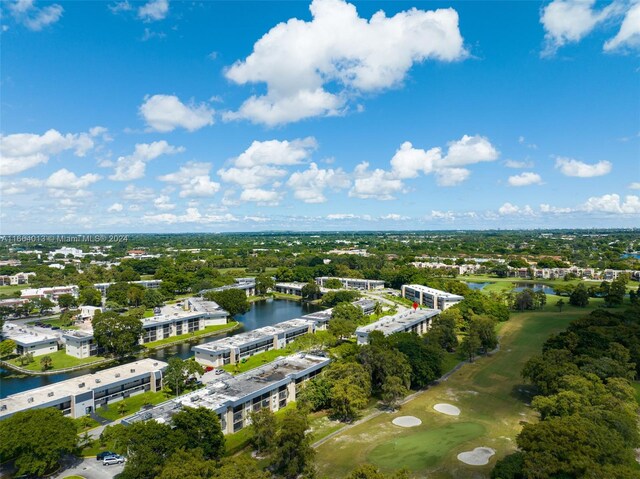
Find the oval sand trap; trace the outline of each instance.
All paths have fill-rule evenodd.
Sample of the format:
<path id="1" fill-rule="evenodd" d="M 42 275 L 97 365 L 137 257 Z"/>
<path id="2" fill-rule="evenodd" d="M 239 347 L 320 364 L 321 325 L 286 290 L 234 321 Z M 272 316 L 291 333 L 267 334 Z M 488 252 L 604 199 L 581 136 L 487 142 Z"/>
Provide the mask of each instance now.
<path id="1" fill-rule="evenodd" d="M 461 453 L 457 455 L 458 460 L 468 465 L 480 466 L 488 464 L 490 458 L 495 454 L 495 450 L 491 448 L 485 447 L 478 447 L 471 451 L 466 451 Z"/>
<path id="2" fill-rule="evenodd" d="M 422 423 L 420 419 L 416 417 L 412 416 L 401 416 L 393 419 L 392 423 L 397 426 L 404 427 L 415 427 L 421 425 Z"/>
<path id="3" fill-rule="evenodd" d="M 461 412 L 459 408 L 450 404 L 443 403 L 439 403 L 434 406 L 434 409 L 438 412 L 448 415 L 452 416 L 456 416 L 460 415 Z"/>

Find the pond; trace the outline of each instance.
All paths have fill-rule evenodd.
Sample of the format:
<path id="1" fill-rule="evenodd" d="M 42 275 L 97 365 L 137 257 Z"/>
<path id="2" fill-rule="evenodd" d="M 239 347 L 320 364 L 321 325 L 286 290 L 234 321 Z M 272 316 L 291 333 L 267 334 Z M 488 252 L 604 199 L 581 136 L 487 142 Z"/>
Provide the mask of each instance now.
<path id="1" fill-rule="evenodd" d="M 268 299 L 268 300 L 252 302 L 250 311 L 243 315 L 239 315 L 234 318 L 242 323 L 242 327 L 228 334 L 203 338 L 195 342 L 187 342 L 154 351 L 149 357 L 165 361 L 174 356 L 185 359 L 193 355 L 191 349 L 194 345 L 214 341 L 226 336 L 234 335 L 302 316 L 323 309 L 318 306 L 297 301 Z M 12 372 L 0 368 L 0 398 L 34 388 L 44 386 L 92 372 L 92 368 L 87 368 L 68 373 L 43 376 L 29 376 L 19 377 Z"/>
<path id="2" fill-rule="evenodd" d="M 512 291 L 516 292 L 520 292 L 526 289 L 531 289 L 534 291 L 542 291 L 546 294 L 556 294 L 553 288 L 547 285 L 539 283 L 529 283 L 517 282 L 519 283 L 514 283 L 514 287 Z"/>
<path id="3" fill-rule="evenodd" d="M 465 282 L 465 283 L 470 289 L 475 290 L 481 290 L 487 286 L 487 285 L 494 284 L 491 282 Z"/>
<path id="4" fill-rule="evenodd" d="M 620 257 L 624 259 L 629 258 L 631 258 L 640 259 L 640 252 L 633 252 L 631 253 L 626 253 L 621 255 Z"/>

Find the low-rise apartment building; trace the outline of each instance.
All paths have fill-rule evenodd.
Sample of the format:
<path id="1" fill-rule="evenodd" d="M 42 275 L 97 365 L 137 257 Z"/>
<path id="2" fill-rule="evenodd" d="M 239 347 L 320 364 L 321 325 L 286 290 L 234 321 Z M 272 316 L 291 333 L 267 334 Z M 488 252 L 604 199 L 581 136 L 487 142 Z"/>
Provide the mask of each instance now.
<path id="1" fill-rule="evenodd" d="M 133 362 L 37 388 L 14 394 L 0 400 L 0 420 L 7 418 L 18 412 L 31 409 L 51 407 L 61 410 L 64 415 L 76 418 L 92 413 L 101 407 L 126 398 L 149 391 L 159 391 L 162 387 L 162 374 L 168 363 L 152 359 L 143 359 Z"/>
<path id="2" fill-rule="evenodd" d="M 153 420 L 163 423 L 170 423 L 173 415 L 185 407 L 205 407 L 217 413 L 224 434 L 236 433 L 250 424 L 250 414 L 263 408 L 268 408 L 275 412 L 296 400 L 297 394 L 307 381 L 321 372 L 330 362 L 329 358 L 307 354 L 299 353 L 275 361 L 237 376 L 227 377 L 209 384 L 206 388 L 192 392 L 158 405 L 152 409 L 138 413 L 123 420 L 125 425 L 141 421 Z"/>
<path id="3" fill-rule="evenodd" d="M 415 302 L 428 308 L 434 309 L 445 310 L 463 300 L 463 296 L 457 295 L 425 286 L 412 284 L 413 285 L 402 285 L 402 297 Z"/>
<path id="4" fill-rule="evenodd" d="M 63 333 L 62 338 L 66 346 L 65 349 L 65 353 L 70 356 L 81 359 L 87 358 L 98 354 L 98 347 L 94 339 L 92 331 L 76 330 L 70 330 Z"/>
<path id="5" fill-rule="evenodd" d="M 33 354 L 34 357 L 53 353 L 58 351 L 59 338 L 56 335 L 40 333 L 33 328 L 12 323 L 4 323 L 2 330 L 2 337 L 5 339 L 10 339 L 15 342 L 16 346 L 14 353 L 20 355 Z"/>
<path id="6" fill-rule="evenodd" d="M 384 280 L 377 280 L 353 278 L 327 277 L 316 277 L 316 282 L 320 287 L 325 287 L 328 280 L 334 279 L 339 280 L 342 284 L 344 288 L 362 290 L 368 291 L 371 290 L 384 289 Z"/>
<path id="7" fill-rule="evenodd" d="M 68 294 L 78 298 L 79 287 L 75 285 L 70 285 L 68 286 L 61 286 L 37 288 L 23 289 L 21 292 L 21 298 L 30 299 L 41 299 L 45 298 L 57 302 L 60 295 Z"/>
<path id="8" fill-rule="evenodd" d="M 218 367 L 228 364 L 235 364 L 255 354 L 274 349 L 281 349 L 302 335 L 315 332 L 315 321 L 308 319 L 298 318 L 279 323 L 272 326 L 268 326 L 218 340 L 194 346 L 191 350 L 195 352 L 195 360 L 206 366 Z"/>
<path id="9" fill-rule="evenodd" d="M 441 310 L 433 309 L 428 310 L 420 309 L 402 312 L 392 316 L 386 316 L 375 322 L 365 326 L 361 326 L 356 329 L 357 344 L 361 345 L 368 344 L 369 340 L 369 334 L 374 331 L 380 331 L 386 336 L 396 333 L 407 332 L 414 332 L 420 335 L 425 334 L 430 328 L 433 318 L 440 314 Z"/>

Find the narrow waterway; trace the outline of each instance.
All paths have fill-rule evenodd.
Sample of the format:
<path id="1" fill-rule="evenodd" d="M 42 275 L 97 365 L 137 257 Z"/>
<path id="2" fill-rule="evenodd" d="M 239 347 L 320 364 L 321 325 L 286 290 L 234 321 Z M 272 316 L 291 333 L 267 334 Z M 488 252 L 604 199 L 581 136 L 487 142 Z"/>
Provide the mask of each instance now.
<path id="1" fill-rule="evenodd" d="M 191 348 L 196 344 L 200 344 L 217 340 L 225 336 L 234 335 L 302 316 L 323 309 L 315 305 L 287 300 L 270 300 L 252 302 L 250 311 L 243 315 L 239 315 L 234 318 L 242 323 L 242 327 L 228 334 L 203 338 L 195 342 L 187 342 L 154 351 L 149 357 L 165 361 L 174 355 L 184 359 L 193 355 Z M 0 368 L 0 398 L 30 389 L 51 384 L 92 372 L 98 369 L 87 368 L 68 373 L 43 376 L 19 376 L 12 372 Z"/>

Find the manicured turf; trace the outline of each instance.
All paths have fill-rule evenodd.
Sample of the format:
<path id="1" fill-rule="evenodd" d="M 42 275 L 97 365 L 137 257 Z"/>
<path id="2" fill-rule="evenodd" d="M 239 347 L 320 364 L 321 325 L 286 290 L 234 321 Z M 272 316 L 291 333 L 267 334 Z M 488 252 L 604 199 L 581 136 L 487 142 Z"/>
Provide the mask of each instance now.
<path id="1" fill-rule="evenodd" d="M 96 414 L 108 420 L 113 421 L 119 418 L 133 414 L 139 411 L 142 406 L 147 403 L 154 404 L 158 404 L 168 399 L 166 395 L 162 392 L 146 392 L 111 404 L 106 408 L 101 407 L 96 410 Z M 119 413 L 119 407 L 123 402 L 126 407 L 124 415 Z"/>
<path id="2" fill-rule="evenodd" d="M 451 449 L 480 436 L 485 432 L 485 428 L 480 424 L 472 422 L 453 423 L 433 429 L 428 429 L 413 433 L 408 436 L 402 436 L 397 439 L 391 440 L 376 446 L 367 456 L 367 461 L 386 469 L 398 469 L 405 467 L 413 471 L 420 471 L 438 464 L 441 460 Z"/>
<path id="3" fill-rule="evenodd" d="M 37 322 L 41 322 L 45 324 L 49 324 L 52 326 L 57 326 L 63 329 L 78 330 L 76 329 L 80 329 L 76 326 L 69 325 L 69 321 L 64 321 L 60 319 L 51 319 L 49 320 L 45 320 L 41 321 L 35 320 L 26 324 L 30 325 L 34 325 Z"/>
<path id="4" fill-rule="evenodd" d="M 47 355 L 52 358 L 52 368 L 47 371 L 56 371 L 54 370 L 84 365 L 89 365 L 92 363 L 106 359 L 98 356 L 92 356 L 88 358 L 84 358 L 80 359 L 67 355 L 63 349 Z M 33 362 L 23 366 L 16 358 L 7 361 L 25 369 L 32 371 L 41 371 L 42 369 L 40 362 L 43 356 L 35 356 Z"/>
<path id="5" fill-rule="evenodd" d="M 536 421 L 536 414 L 524 403 L 522 393 L 526 388 L 520 376 L 523 365 L 531 356 L 540 352 L 542 344 L 549 335 L 566 328 L 570 321 L 588 313 L 589 309 L 576 311 L 567 309 L 561 313 L 538 311 L 512 314 L 512 318 L 500 326 L 501 350 L 492 356 L 479 358 L 474 363 L 464 366 L 445 381 L 420 394 L 394 414 L 383 414 L 347 430 L 324 443 L 317 450 L 317 463 L 321 477 L 338 478 L 344 477 L 358 464 L 373 462 L 383 470 L 389 472 L 403 466 L 410 467 L 418 478 L 428 474 L 429 479 L 487 477 L 496 460 L 515 450 L 515 437 L 521 429 L 520 421 Z M 492 447 L 498 453 L 487 466 L 467 466 L 457 460 L 457 453 L 480 446 Z M 412 415 L 422 420 L 422 426 L 410 429 L 401 429 L 391 424 L 392 419 L 402 415 Z M 432 407 L 438 403 L 451 403 L 462 410 L 460 417 L 452 417 L 435 412 Z M 406 458 L 399 449 L 407 449 Z"/>

